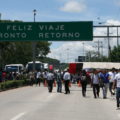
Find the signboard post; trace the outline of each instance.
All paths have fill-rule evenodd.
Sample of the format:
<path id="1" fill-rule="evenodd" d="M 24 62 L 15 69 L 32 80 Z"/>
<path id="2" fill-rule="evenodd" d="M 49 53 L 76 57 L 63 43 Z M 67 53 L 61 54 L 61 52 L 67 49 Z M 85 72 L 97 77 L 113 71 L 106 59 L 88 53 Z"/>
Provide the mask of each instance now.
<path id="1" fill-rule="evenodd" d="M 93 23 L 91 22 L 15 22 L 5 23 L 1 22 L 0 25 L 0 41 L 92 41 L 93 39 Z"/>

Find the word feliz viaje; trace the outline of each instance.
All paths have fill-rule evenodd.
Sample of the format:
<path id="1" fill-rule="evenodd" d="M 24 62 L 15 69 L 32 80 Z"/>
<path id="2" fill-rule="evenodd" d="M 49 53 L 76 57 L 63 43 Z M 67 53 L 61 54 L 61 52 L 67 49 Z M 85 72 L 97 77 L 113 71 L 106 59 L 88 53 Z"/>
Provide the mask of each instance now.
<path id="1" fill-rule="evenodd" d="M 80 33 L 78 32 L 71 32 L 67 31 L 66 33 L 66 29 L 64 25 L 39 25 L 36 27 L 35 27 L 31 25 L 7 25 L 6 28 L 5 32 L 3 31 L 2 33 L 0 29 L 0 38 L 7 38 L 5 39 L 10 38 L 10 39 L 14 38 L 12 39 L 17 38 L 27 38 L 28 36 L 28 39 L 31 34 L 32 36 L 32 33 L 36 33 L 34 34 L 38 37 L 36 38 L 47 39 L 52 38 L 50 39 L 57 38 L 74 38 L 74 37 L 78 38 L 80 37 Z"/>

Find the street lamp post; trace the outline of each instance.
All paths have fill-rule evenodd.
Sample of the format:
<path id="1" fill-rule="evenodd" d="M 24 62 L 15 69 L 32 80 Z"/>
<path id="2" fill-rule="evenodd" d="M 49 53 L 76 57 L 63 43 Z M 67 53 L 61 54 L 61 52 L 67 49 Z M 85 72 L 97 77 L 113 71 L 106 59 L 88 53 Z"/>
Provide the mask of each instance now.
<path id="1" fill-rule="evenodd" d="M 67 52 L 68 50 L 67 55 L 67 61 L 69 64 L 69 48 L 67 48 Z"/>
<path id="2" fill-rule="evenodd" d="M 0 20 L 1 22 L 1 18 L 2 14 L 0 12 Z"/>
<path id="3" fill-rule="evenodd" d="M 33 61 L 33 72 L 35 72 L 35 62 L 36 58 L 35 55 L 36 43 L 34 40 L 32 43 L 32 49 Z M 35 8 L 33 11 L 34 17 L 34 21 L 35 23 L 36 12 L 37 12 Z"/>
<path id="4" fill-rule="evenodd" d="M 118 31 L 118 26 L 117 28 L 117 48 L 119 45 L 119 40 L 118 36 L 119 32 Z"/>

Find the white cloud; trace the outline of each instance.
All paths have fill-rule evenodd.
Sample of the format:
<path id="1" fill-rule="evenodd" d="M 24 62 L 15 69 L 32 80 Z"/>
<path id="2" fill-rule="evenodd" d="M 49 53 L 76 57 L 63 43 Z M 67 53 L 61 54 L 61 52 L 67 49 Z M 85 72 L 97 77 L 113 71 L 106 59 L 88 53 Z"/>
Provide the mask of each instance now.
<path id="1" fill-rule="evenodd" d="M 51 49 L 51 52 L 48 56 L 53 58 L 61 60 L 61 62 L 70 62 L 74 62 L 76 58 L 77 60 L 78 56 L 83 55 L 83 42 L 65 42 L 63 45 L 55 49 Z M 93 47 L 87 43 L 85 43 L 84 46 L 84 52 L 87 51 L 93 50 Z M 69 58 L 69 61 L 68 60 Z"/>
<path id="2" fill-rule="evenodd" d="M 66 12 L 79 13 L 85 10 L 86 9 L 86 5 L 83 3 L 77 2 L 79 1 L 75 1 L 71 0 L 73 1 L 69 1 L 65 3 L 63 7 L 60 8 L 60 10 Z"/>
<path id="3" fill-rule="evenodd" d="M 69 58 L 69 62 L 74 62 L 76 58 L 77 60 L 78 56 L 83 55 L 83 42 L 79 42 L 81 41 L 77 42 L 65 42 L 60 46 L 56 48 L 51 49 L 51 53 L 47 56 L 57 59 L 58 59 L 62 62 L 68 62 L 68 58 Z M 106 39 L 103 38 L 99 39 L 101 38 L 97 38 L 95 39 L 94 40 L 94 41 L 88 42 L 89 41 L 84 42 L 84 52 L 91 51 L 96 51 L 98 50 L 97 46 L 99 45 L 96 43 L 94 42 L 96 41 L 100 40 L 99 41 L 103 42 L 103 55 L 106 55 L 107 57 L 108 51 L 108 41 L 107 37 Z M 102 28 L 98 29 L 95 29 L 94 34 L 95 35 L 103 35 L 105 34 L 106 36 L 106 31 L 107 33 L 106 29 Z M 113 20 L 111 19 L 112 20 L 108 20 L 103 24 L 108 25 L 120 25 L 120 21 Z M 115 38 L 110 38 L 110 44 L 111 48 L 112 48 L 117 45 L 117 39 Z M 116 29 L 112 28 L 110 29 L 110 33 L 112 33 L 112 35 L 116 35 Z M 100 48 L 101 53 L 102 53 L 102 49 Z M 120 28 L 119 30 L 119 36 L 120 34 Z M 95 47 L 96 45 L 96 49 Z M 59 42 L 58 43 L 59 45 Z M 67 50 L 68 49 L 70 50 Z"/>

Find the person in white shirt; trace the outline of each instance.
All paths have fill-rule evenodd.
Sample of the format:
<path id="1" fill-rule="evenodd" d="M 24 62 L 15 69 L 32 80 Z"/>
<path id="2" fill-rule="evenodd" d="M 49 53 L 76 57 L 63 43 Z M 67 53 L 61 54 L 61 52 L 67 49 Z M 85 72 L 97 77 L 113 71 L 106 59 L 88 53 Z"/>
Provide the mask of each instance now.
<path id="1" fill-rule="evenodd" d="M 40 87 L 41 79 L 42 79 L 41 76 L 42 75 L 41 71 L 37 71 L 36 80 L 37 78 L 37 83 L 36 86 L 38 83 Z"/>
<path id="2" fill-rule="evenodd" d="M 93 90 L 94 98 L 95 98 L 99 97 L 100 87 L 99 85 L 100 83 L 98 72 L 95 70 L 93 72 L 92 78 L 91 78 Z"/>
<path id="3" fill-rule="evenodd" d="M 116 94 L 112 91 L 112 88 L 115 76 L 116 72 L 115 73 L 115 68 L 112 68 L 110 72 L 108 72 L 109 76 L 108 80 L 109 78 L 109 90 L 111 94 L 112 95 Z"/>
<path id="4" fill-rule="evenodd" d="M 119 69 L 117 74 L 115 76 L 113 85 L 113 89 L 115 89 L 115 84 L 116 86 L 116 96 L 117 108 L 120 109 L 120 69 Z"/>
<path id="5" fill-rule="evenodd" d="M 43 80 L 44 86 L 47 86 L 47 75 L 48 73 L 46 69 L 45 72 L 44 70 L 42 77 L 43 75 Z"/>
<path id="6" fill-rule="evenodd" d="M 68 70 L 64 73 L 63 77 L 65 85 L 65 94 L 69 94 L 70 93 L 69 84 L 71 77 L 70 73 L 68 71 L 70 70 Z"/>
<path id="7" fill-rule="evenodd" d="M 53 88 L 54 79 L 54 75 L 52 71 L 48 72 L 47 76 L 48 88 L 49 92 L 52 92 Z"/>

